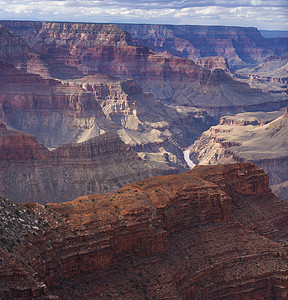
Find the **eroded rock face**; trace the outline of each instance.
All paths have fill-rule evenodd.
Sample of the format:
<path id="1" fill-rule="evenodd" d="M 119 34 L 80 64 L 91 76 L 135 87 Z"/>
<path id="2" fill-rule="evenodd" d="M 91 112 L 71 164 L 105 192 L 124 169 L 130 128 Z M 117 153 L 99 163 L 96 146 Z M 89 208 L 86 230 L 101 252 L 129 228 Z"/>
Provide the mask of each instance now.
<path id="1" fill-rule="evenodd" d="M 288 56 L 279 56 L 275 55 L 268 57 L 262 62 L 255 67 L 249 67 L 237 70 L 236 74 L 241 75 L 242 81 L 248 83 L 252 87 L 260 89 L 263 91 L 271 93 L 277 93 L 288 94 Z"/>
<path id="2" fill-rule="evenodd" d="M 234 80 L 230 75 L 223 71 L 204 69 L 189 59 L 166 55 L 160 55 L 150 52 L 148 48 L 134 43 L 129 33 L 114 25 L 106 24 L 33 22 L 20 22 L 8 21 L 2 23 L 16 35 L 20 36 L 34 51 L 40 54 L 47 67 L 45 72 L 34 70 L 44 76 L 59 78 L 63 79 L 80 77 L 86 75 L 95 75 L 96 73 L 107 74 L 124 78 L 134 78 L 145 92 L 150 92 L 158 99 L 169 104 L 191 106 L 206 109 L 210 113 L 218 116 L 230 112 L 238 112 L 259 109 L 264 107 L 268 110 L 274 110 L 287 104 L 287 98 L 281 95 L 267 95 L 255 89 L 251 89 L 248 85 Z M 191 33 L 191 37 L 199 42 L 198 33 L 203 37 L 208 32 L 212 33 L 211 40 L 220 40 L 221 34 L 228 35 L 228 43 L 233 44 L 231 36 L 236 34 L 236 41 L 241 40 L 240 45 L 249 44 L 260 41 L 261 47 L 253 52 L 267 53 L 274 47 L 267 46 L 269 51 L 261 43 L 265 44 L 266 40 L 262 38 L 256 29 L 247 29 L 248 40 L 245 35 L 245 29 L 240 29 L 221 27 L 200 27 L 196 29 L 197 34 Z M 208 55 L 221 54 L 227 58 L 226 49 L 223 53 L 214 52 Z M 187 29 L 194 31 L 193 27 L 183 27 L 184 33 Z M 208 56 L 204 52 L 199 56 Z M 285 50 L 279 46 L 280 52 Z M 243 93 L 247 93 L 247 97 L 243 97 Z M 201 41 L 207 42 L 206 37 Z M 212 64 L 208 62 L 207 67 Z M 248 47 L 245 51 L 250 51 Z"/>
<path id="3" fill-rule="evenodd" d="M 33 136 L 25 133 L 6 129 L 3 124 L 0 131 L 0 147 L 1 151 L 0 158 L 0 188 L 1 194 L 17 202 L 26 202 L 31 201 L 40 203 L 53 202 L 61 202 L 71 200 L 76 196 L 97 192 L 103 192 L 112 191 L 130 182 L 155 175 L 161 174 L 165 168 L 167 173 L 177 172 L 177 169 L 163 166 L 160 170 L 144 162 L 129 146 L 125 145 L 116 133 L 105 133 L 81 143 L 67 144 L 60 146 L 55 151 L 50 151 Z"/>
<path id="4" fill-rule="evenodd" d="M 191 150 L 191 155 L 195 163 L 204 164 L 216 164 L 236 162 L 250 161 L 262 167 L 270 174 L 272 187 L 275 185 L 275 191 L 280 196 L 287 200 L 286 182 L 288 178 L 287 169 L 288 156 L 287 149 L 287 124 L 287 112 L 283 113 L 281 112 L 267 113 L 262 112 L 254 113 L 246 113 L 233 116 L 221 117 L 219 125 L 211 127 L 208 131 L 204 132 L 197 142 Z"/>
<path id="5" fill-rule="evenodd" d="M 21 238 L 17 247 L 10 245 L 2 249 L 1 279 L 7 283 L 1 286 L 1 295 L 8 299 L 17 296 L 21 299 L 28 297 L 33 299 L 40 295 L 63 298 L 99 298 L 103 299 L 123 297 L 130 299 L 140 298 L 197 299 L 251 298 L 282 299 L 287 297 L 287 224 L 288 205 L 270 192 L 268 174 L 251 163 L 214 166 L 200 166 L 184 174 L 156 177 L 130 184 L 112 194 L 83 196 L 73 201 L 61 204 L 50 204 L 45 207 L 28 203 L 23 207 L 36 220 L 40 213 L 42 217 L 37 234 Z M 21 283 L 12 279 L 22 276 Z M 14 251 L 9 256 L 7 251 L 12 247 Z M 19 267 L 15 268 L 16 261 Z"/>
<path id="6" fill-rule="evenodd" d="M 17 69 L 10 64 L 1 62 L 0 66 L 2 71 L 0 77 L 0 114 L 1 122 L 7 125 L 8 129 L 15 129 L 35 135 L 38 140 L 47 147 L 54 149 L 64 144 L 82 143 L 106 133 L 118 134 L 122 140 L 138 153 L 141 159 L 145 160 L 147 172 L 138 171 L 137 179 L 145 178 L 153 174 L 166 174 L 170 172 L 182 171 L 186 170 L 186 165 L 182 155 L 182 148 L 188 145 L 215 121 L 202 110 L 182 107 L 175 108 L 166 106 L 159 102 L 150 94 L 144 93 L 140 87 L 132 80 L 125 80 L 101 74 L 62 81 L 49 79 L 45 79 L 38 75 L 23 72 Z M 33 151 L 27 155 L 25 145 L 27 141 L 27 136 L 17 134 L 22 143 L 15 143 L 10 139 L 9 151 L 23 163 L 22 172 L 25 165 L 24 156 L 35 155 Z M 106 191 L 101 183 L 97 184 L 97 179 L 91 179 L 93 172 L 88 168 L 89 175 L 85 175 L 86 170 L 83 166 L 82 179 L 76 180 L 83 183 L 85 176 L 93 182 L 91 190 L 88 186 L 82 192 L 74 194 L 72 198 L 89 191 Z M 116 173 L 108 180 L 105 188 L 111 191 L 128 182 L 119 178 L 127 178 L 130 171 L 126 174 L 122 166 L 118 171 L 119 180 L 113 183 Z M 43 173 L 39 173 L 39 180 L 34 172 L 32 177 L 37 183 L 42 182 L 46 176 L 51 179 L 60 177 L 50 167 Z M 23 187 L 26 191 L 25 199 L 28 199 L 28 190 L 32 189 L 30 197 L 36 201 L 47 201 L 36 199 L 39 191 L 35 192 L 33 185 L 28 184 L 27 188 Z M 17 189 L 13 192 L 10 184 L 2 193 L 7 196 L 17 196 L 12 200 L 19 201 Z M 44 183 L 45 188 L 41 187 L 41 195 L 52 190 L 52 186 L 47 187 L 48 183 Z M 3 165 L 9 163 L 9 157 L 4 156 Z M 4 155 L 6 146 L 3 141 L 1 150 Z M 112 160 L 108 164 L 113 165 L 113 156 L 111 152 L 108 156 Z M 61 184 L 55 183 L 59 188 L 65 182 L 64 178 Z M 10 172 L 18 174 L 19 170 L 13 171 L 11 166 Z M 101 142 L 109 144 L 109 138 Z M 123 148 L 114 148 L 115 152 Z M 96 178 L 103 182 L 96 173 Z M 85 182 L 84 186 L 91 185 Z M 12 175 L 13 181 L 16 175 Z M 124 152 L 123 158 L 127 156 Z M 54 201 L 51 196 L 50 201 Z M 60 173 L 64 172 L 65 167 Z"/>
<path id="7" fill-rule="evenodd" d="M 220 69 L 230 72 L 229 67 L 228 61 L 225 57 L 221 56 L 216 56 L 218 57 L 209 57 L 199 58 L 194 62 L 198 65 L 206 69 L 214 70 L 215 69 Z"/>
<path id="8" fill-rule="evenodd" d="M 157 51 L 168 51 L 177 56 L 189 58 L 195 60 L 200 57 L 223 55 L 229 60 L 229 64 L 233 66 L 249 64 L 261 61 L 270 55 L 279 55 L 287 53 L 287 38 L 269 39 L 263 38 L 260 33 L 256 28 L 251 28 L 220 26 L 169 25 L 121 24 L 116 25 L 131 33 L 132 37 L 140 43 L 149 47 Z"/>

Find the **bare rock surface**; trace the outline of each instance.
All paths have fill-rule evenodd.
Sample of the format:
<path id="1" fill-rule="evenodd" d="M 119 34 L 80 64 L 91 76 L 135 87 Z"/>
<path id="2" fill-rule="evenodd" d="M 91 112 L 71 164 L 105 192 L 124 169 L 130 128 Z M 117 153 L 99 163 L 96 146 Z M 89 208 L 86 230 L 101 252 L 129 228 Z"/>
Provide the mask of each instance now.
<path id="1" fill-rule="evenodd" d="M 288 177 L 287 170 L 288 144 L 287 133 L 288 124 L 287 113 L 279 112 L 270 113 L 258 112 L 256 113 L 247 113 L 224 117 L 220 119 L 219 125 L 211 127 L 208 131 L 204 132 L 197 142 L 191 150 L 191 155 L 193 162 L 201 164 L 217 164 L 246 161 L 250 161 L 264 168 L 270 174 L 272 187 L 279 185 L 274 192 L 281 191 L 280 196 L 287 199 L 287 191 L 285 187 L 285 183 Z"/>
<path id="2" fill-rule="evenodd" d="M 5 247 L 1 249 L 2 262 L 0 266 L 0 295 L 6 299 L 38 299 L 64 298 L 82 299 L 97 298 L 105 299 L 116 298 L 197 299 L 285 299 L 287 295 L 287 245 L 288 239 L 287 224 L 288 204 L 278 198 L 270 191 L 268 174 L 251 163 L 217 166 L 199 166 L 184 174 L 155 177 L 128 185 L 114 193 L 102 195 L 97 194 L 80 197 L 71 202 L 59 204 L 50 204 L 45 207 L 33 204 L 24 204 L 23 208 L 30 211 L 31 219 L 37 219 L 38 213 L 48 222 L 48 226 L 43 226 L 36 235 L 30 234 L 9 252 Z M 9 203 L 6 210 L 11 211 Z"/>
<path id="3" fill-rule="evenodd" d="M 47 67 L 32 71 L 49 78 L 67 79 L 72 78 L 78 78 L 85 75 L 106 74 L 123 78 L 134 78 L 145 92 L 151 92 L 158 99 L 164 103 L 197 107 L 206 110 L 211 114 L 219 116 L 228 112 L 232 113 L 255 110 L 275 110 L 286 105 L 288 101 L 286 95 L 268 95 L 256 89 L 251 89 L 249 85 L 235 80 L 228 74 L 222 70 L 216 69 L 209 70 L 209 64 L 202 68 L 186 57 L 180 57 L 165 55 L 158 55 L 152 52 L 146 47 L 134 41 L 129 33 L 113 24 L 66 23 L 48 22 L 1 21 L 14 34 L 19 36 L 34 52 L 41 56 L 41 60 L 45 63 Z M 202 47 L 207 41 L 206 34 L 210 34 L 211 48 L 224 47 L 223 51 L 203 52 L 196 57 L 224 55 L 228 60 L 230 51 L 241 63 L 242 58 L 255 63 L 266 53 L 277 54 L 285 52 L 285 42 L 271 44 L 262 37 L 256 29 L 252 28 L 214 27 L 174 27 L 188 36 L 187 30 L 191 30 L 190 36 Z M 235 54 L 233 43 L 237 41 L 240 50 L 245 46 L 244 53 Z M 250 46 L 256 44 L 255 49 L 250 51 Z M 155 25 L 157 31 L 161 26 Z M 230 36 L 236 36 L 236 41 Z M 217 61 L 211 64 L 217 65 Z M 225 36 L 223 41 L 221 35 Z M 217 45 L 217 40 L 221 45 Z"/>

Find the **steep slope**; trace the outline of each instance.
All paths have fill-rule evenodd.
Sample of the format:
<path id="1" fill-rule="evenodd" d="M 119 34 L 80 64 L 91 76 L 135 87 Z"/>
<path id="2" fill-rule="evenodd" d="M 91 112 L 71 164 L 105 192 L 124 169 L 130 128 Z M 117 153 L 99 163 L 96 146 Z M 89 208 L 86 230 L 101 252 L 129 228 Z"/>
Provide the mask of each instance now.
<path id="1" fill-rule="evenodd" d="M 280 112 L 270 113 L 259 113 L 248 113 L 236 115 L 232 117 L 224 117 L 220 119 L 219 125 L 211 127 L 208 131 L 204 132 L 197 142 L 191 150 L 192 160 L 200 164 L 217 164 L 233 162 L 250 161 L 264 168 L 270 174 L 272 186 L 282 184 L 283 188 L 278 187 L 277 191 L 281 191 L 280 197 L 287 199 L 288 191 L 285 191 L 285 183 L 288 179 L 287 167 L 288 157 L 288 150 L 287 146 L 288 140 L 287 136 L 288 126 L 288 116 L 286 111 L 282 116 L 278 117 Z"/>
<path id="2" fill-rule="evenodd" d="M 185 57 L 194 60 L 200 57 L 213 56 L 222 55 L 228 59 L 230 65 L 234 67 L 250 64 L 254 64 L 261 61 L 270 55 L 287 55 L 287 38 L 263 38 L 260 33 L 256 28 L 224 26 L 165 25 L 133 24 L 117 24 L 117 26 L 123 28 L 130 33 L 135 40 L 144 45 L 156 51 L 168 51 L 176 56 Z"/>
<path id="3" fill-rule="evenodd" d="M 140 156 L 154 163 L 156 168 L 161 168 L 160 165 L 170 162 L 177 168 L 183 171 L 185 166 L 182 156 L 182 148 L 188 145 L 213 124 L 214 120 L 204 112 L 198 109 L 168 107 L 155 100 L 151 95 L 144 93 L 138 85 L 132 80 L 122 80 L 118 78 L 100 74 L 77 79 L 72 79 L 62 82 L 49 79 L 44 79 L 38 75 L 24 73 L 5 63 L 0 63 L 2 72 L 0 76 L 0 115 L 3 122 L 19 130 L 34 134 L 46 147 L 54 148 L 66 143 L 82 142 L 106 132 L 118 132 L 125 143 L 130 145 L 138 152 Z"/>
<path id="4" fill-rule="evenodd" d="M 288 205 L 270 192 L 268 185 L 269 179 L 267 173 L 252 164 L 235 164 L 223 166 L 200 166 L 189 172 L 183 174 L 157 177 L 131 184 L 112 194 L 83 196 L 71 202 L 60 204 L 50 204 L 45 207 L 41 205 L 27 204 L 18 209 L 18 215 L 13 205 L 4 198 L 1 202 L 1 213 L 8 225 L 3 233 L 6 243 L 1 249 L 2 262 L 0 266 L 1 282 L 0 296 L 6 299 L 42 298 L 51 299 L 63 298 L 84 299 L 107 299 L 112 298 L 147 299 L 283 299 L 287 298 L 287 223 Z M 13 224 L 23 224 L 18 237 L 18 245 L 14 247 L 12 234 L 8 240 L 9 232 L 14 232 L 10 222 L 13 218 Z M 26 217 L 29 212 L 31 219 L 38 222 L 37 230 L 25 236 L 24 225 L 31 226 Z"/>
<path id="5" fill-rule="evenodd" d="M 66 144 L 59 147 L 55 151 L 50 151 L 39 142 L 34 136 L 18 131 L 9 130 L 3 125 L 1 125 L 0 132 L 0 179 L 0 193 L 6 197 L 17 202 L 26 202 L 31 201 L 40 203 L 53 202 L 62 202 L 71 200 L 78 196 L 91 193 L 112 191 L 130 182 L 156 175 L 166 173 L 177 172 L 177 169 L 168 166 L 168 164 L 158 164 L 159 169 L 146 163 L 134 152 L 128 146 L 124 144 L 116 133 L 106 133 L 90 139 L 82 143 Z"/>
<path id="6" fill-rule="evenodd" d="M 248 85 L 234 81 L 229 75 L 222 71 L 204 69 L 186 58 L 168 57 L 150 52 L 148 48 L 134 44 L 130 34 L 114 25 L 108 24 L 68 23 L 35 22 L 3 21 L 2 23 L 14 34 L 21 36 L 32 49 L 41 55 L 42 59 L 49 65 L 50 74 L 57 78 L 65 79 L 77 76 L 66 70 L 66 66 L 77 69 L 79 78 L 81 74 L 90 75 L 101 73 L 126 78 L 134 78 L 144 91 L 152 93 L 156 98 L 166 103 L 204 108 L 212 114 L 223 115 L 220 111 L 231 112 L 240 112 L 248 110 L 257 110 L 261 109 L 274 110 L 287 104 L 287 98 L 280 95 L 268 95 L 257 90 L 251 89 Z M 252 36 L 256 35 L 256 40 L 262 39 L 257 30 L 250 30 Z M 247 41 L 245 34 L 241 41 L 243 47 L 245 41 L 249 46 L 252 42 Z M 221 36 L 222 29 L 218 28 L 213 34 Z M 260 48 L 260 52 L 267 51 Z"/>
<path id="7" fill-rule="evenodd" d="M 242 76 L 239 78 L 245 78 L 243 81 L 247 83 L 252 87 L 261 89 L 262 91 L 271 92 L 284 93 L 288 94 L 288 86 L 287 88 L 288 80 L 288 56 L 270 56 L 261 63 L 255 67 L 245 68 L 237 70 L 236 74 Z"/>

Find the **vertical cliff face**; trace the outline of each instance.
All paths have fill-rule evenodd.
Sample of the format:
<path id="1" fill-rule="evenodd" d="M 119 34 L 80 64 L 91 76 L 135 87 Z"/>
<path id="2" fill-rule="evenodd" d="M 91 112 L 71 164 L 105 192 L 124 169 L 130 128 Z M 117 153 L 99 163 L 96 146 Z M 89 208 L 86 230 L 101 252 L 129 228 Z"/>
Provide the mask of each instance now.
<path id="1" fill-rule="evenodd" d="M 282 55 L 287 53 L 287 39 L 266 39 L 262 37 L 259 31 L 255 28 L 234 27 L 222 26 L 198 26 L 188 25 L 184 26 L 178 25 L 146 25 L 124 24 L 118 24 L 119 27 L 123 28 L 130 33 L 134 39 L 154 50 L 159 51 L 168 51 L 177 56 L 190 58 L 194 60 L 200 57 L 223 55 L 228 59 L 231 66 L 243 65 L 260 62 L 270 55 Z"/>
<path id="2" fill-rule="evenodd" d="M 276 189 L 281 197 L 287 200 L 287 193 L 286 188 L 288 176 L 287 171 L 287 128 L 287 113 L 280 112 L 268 113 L 259 112 L 257 113 L 248 113 L 224 117 L 220 119 L 220 124 L 205 131 L 191 150 L 191 155 L 194 161 L 201 164 L 214 164 L 245 161 L 251 161 L 265 169 L 270 174 L 272 187 L 279 185 Z"/>
<path id="3" fill-rule="evenodd" d="M 0 131 L 0 174 L 1 178 L 0 189 L 1 194 L 17 202 L 25 202 L 32 201 L 40 203 L 53 202 L 61 202 L 71 200 L 79 195 L 97 192 L 105 192 L 112 191 L 130 182 L 155 175 L 163 173 L 177 172 L 177 170 L 164 165 L 159 170 L 143 161 L 126 145 L 122 141 L 116 133 L 106 133 L 90 139 L 86 142 L 62 145 L 53 151 L 50 151 L 39 142 L 34 136 L 26 134 L 22 132 L 9 130 L 2 125 Z"/>
<path id="4" fill-rule="evenodd" d="M 31 48 L 40 55 L 46 65 L 44 73 L 40 67 L 37 73 L 47 77 L 54 77 L 63 79 L 80 77 L 84 75 L 94 75 L 98 73 L 113 75 L 125 78 L 134 78 L 144 91 L 153 93 L 156 98 L 161 100 L 165 103 L 172 103 L 176 105 L 194 106 L 207 109 L 211 113 L 219 115 L 221 110 L 236 112 L 252 109 L 257 109 L 263 102 L 268 109 L 276 109 L 285 99 L 281 96 L 268 96 L 256 90 L 252 90 L 248 85 L 234 81 L 229 75 L 205 69 L 195 64 L 189 59 L 155 54 L 150 52 L 148 48 L 133 42 L 130 34 L 115 25 L 107 24 L 66 23 L 28 22 L 8 22 L 1 22 L 12 32 L 20 35 Z M 252 53 L 276 53 L 268 42 L 261 37 L 256 29 L 248 29 L 229 27 L 177 27 L 169 29 L 156 25 L 156 34 L 158 26 L 163 32 L 177 30 L 177 34 L 190 37 L 200 48 L 205 46 L 212 51 L 203 52 L 200 56 L 215 55 L 219 54 L 229 58 L 229 46 L 224 52 L 214 50 L 222 47 L 219 43 L 239 44 L 238 48 L 242 50 L 242 58 L 248 56 L 247 61 L 252 60 Z M 243 90 L 249 94 L 249 101 L 245 102 L 246 97 L 242 98 Z M 214 85 L 212 90 L 210 85 L 212 79 Z M 279 46 L 285 53 L 285 49 Z M 249 52 L 252 46 L 253 51 Z"/>
<path id="5" fill-rule="evenodd" d="M 4 218 L 8 225 L 3 233 L 7 243 L 1 248 L 2 260 L 0 273 L 6 284 L 1 286 L 0 292 L 2 297 L 23 299 L 27 297 L 34 299 L 40 296 L 78 299 L 97 298 L 105 299 L 123 297 L 128 298 L 207 299 L 242 298 L 253 299 L 282 299 L 287 297 L 287 251 L 286 246 L 288 234 L 287 229 L 288 204 L 274 196 L 269 189 L 267 173 L 252 164 L 221 165 L 223 166 L 200 166 L 189 172 L 183 174 L 157 177 L 127 185 L 116 192 L 104 195 L 92 195 L 81 197 L 71 202 L 60 204 L 50 204 L 45 207 L 41 205 L 27 204 L 19 208 L 4 199 L 0 201 L 1 209 L 0 218 Z M 12 245 L 15 231 L 10 224 L 13 220 L 14 227 L 22 222 L 31 227 L 37 221 L 37 230 L 22 229 L 18 231 L 18 247 Z M 28 211 L 32 221 L 27 220 Z M 21 276 L 22 281 L 14 281 Z M 9 256 L 8 249 L 13 250 Z"/>

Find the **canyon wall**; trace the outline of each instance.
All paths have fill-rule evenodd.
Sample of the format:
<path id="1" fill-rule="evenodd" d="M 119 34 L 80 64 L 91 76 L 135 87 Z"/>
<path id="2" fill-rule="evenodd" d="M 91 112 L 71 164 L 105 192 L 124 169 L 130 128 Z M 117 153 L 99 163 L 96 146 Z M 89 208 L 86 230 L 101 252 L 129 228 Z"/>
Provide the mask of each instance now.
<path id="1" fill-rule="evenodd" d="M 133 78 L 146 92 L 150 92 L 158 99 L 168 104 L 191 106 L 205 109 L 210 113 L 218 116 L 230 112 L 237 112 L 263 109 L 274 110 L 287 104 L 287 97 L 280 95 L 268 95 L 256 89 L 252 89 L 246 84 L 236 81 L 227 73 L 217 70 L 204 69 L 196 64 L 190 59 L 153 53 L 146 47 L 133 41 L 130 34 L 115 25 L 105 24 L 67 23 L 3 21 L 1 23 L 5 26 L 14 34 L 22 39 L 34 52 L 39 54 L 43 63 L 41 68 L 29 67 L 28 61 L 26 69 L 49 78 L 58 78 L 63 79 L 80 77 L 86 75 L 94 75 L 98 73 L 107 74 L 124 78 Z M 267 42 L 256 29 L 250 28 L 246 29 L 229 27 L 205 27 L 196 29 L 205 37 L 205 45 L 208 41 L 206 33 L 211 31 L 212 36 L 208 38 L 216 44 L 211 49 L 219 46 L 216 42 L 221 40 L 221 35 L 229 32 L 229 44 L 234 43 L 230 38 L 236 34 L 241 49 L 246 45 L 244 57 L 249 52 L 250 46 L 259 43 L 259 49 L 251 49 L 252 53 L 257 52 L 260 56 L 287 52 L 285 46 Z M 179 30 L 191 30 L 191 36 L 195 42 L 202 40 L 193 33 L 193 27 L 180 27 Z M 214 55 L 222 55 L 228 59 L 228 56 L 220 51 L 216 53 L 205 53 L 199 56 Z M 277 51 L 272 47 L 276 46 Z M 248 32 L 246 37 L 245 30 Z"/>
<path id="2" fill-rule="evenodd" d="M 40 203 L 53 202 L 62 202 L 71 200 L 78 196 L 91 193 L 112 191 L 130 182 L 155 175 L 174 172 L 178 172 L 176 168 L 169 167 L 164 165 L 159 169 L 144 162 L 129 146 L 125 145 L 116 133 L 105 133 L 81 143 L 67 144 L 61 146 L 51 152 L 37 140 L 36 137 L 22 132 L 9 130 L 2 124 L 0 131 L 0 144 L 1 148 L 0 163 L 0 194 L 17 202 L 26 202 L 31 201 Z"/>
<path id="3" fill-rule="evenodd" d="M 1 249 L 2 262 L 0 272 L 1 283 L 0 295 L 7 299 L 30 297 L 34 299 L 41 296 L 45 299 L 77 298 L 81 299 L 94 298 L 107 299 L 111 298 L 204 299 L 283 299 L 287 297 L 287 223 L 288 205 L 270 192 L 268 173 L 250 163 L 215 166 L 199 166 L 189 172 L 182 174 L 156 177 L 130 184 L 114 193 L 84 196 L 67 203 L 46 205 L 30 204 L 23 205 L 18 208 L 7 200 L 1 198 L 1 212 L 0 217 L 13 226 L 6 226 L 3 232 L 5 243 Z M 13 229 L 19 223 L 24 228 L 18 231 L 17 236 Z M 33 223 L 29 223 L 27 219 L 28 213 Z M 37 229 L 32 228 L 36 221 Z M 18 243 L 16 248 L 13 243 Z"/>
<path id="4" fill-rule="evenodd" d="M 156 51 L 168 51 L 176 56 L 188 58 L 193 60 L 202 57 L 222 55 L 228 59 L 230 65 L 234 67 L 243 65 L 259 63 L 269 55 L 283 55 L 287 54 L 287 38 L 263 38 L 257 28 L 225 26 L 177 25 L 121 24 L 116 25 L 122 28 L 129 32 L 136 41 Z"/>
<path id="5" fill-rule="evenodd" d="M 262 112 L 254 113 L 246 113 L 233 116 L 221 117 L 219 125 L 211 127 L 208 131 L 204 132 L 191 150 L 191 155 L 193 162 L 201 164 L 218 164 L 236 162 L 250 161 L 264 168 L 270 174 L 272 189 L 275 185 L 275 191 L 278 195 L 287 200 L 288 193 L 286 188 L 288 179 L 287 168 L 288 157 L 287 148 L 288 141 L 287 136 L 288 123 L 287 122 L 287 112 L 280 111 L 267 113 Z"/>

